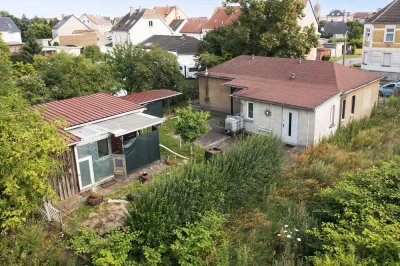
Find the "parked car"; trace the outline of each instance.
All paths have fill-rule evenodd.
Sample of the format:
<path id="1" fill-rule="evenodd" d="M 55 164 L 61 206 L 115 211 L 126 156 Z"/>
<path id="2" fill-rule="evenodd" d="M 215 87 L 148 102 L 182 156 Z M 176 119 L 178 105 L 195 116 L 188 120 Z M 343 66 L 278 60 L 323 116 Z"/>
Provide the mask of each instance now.
<path id="1" fill-rule="evenodd" d="M 388 97 L 393 95 L 396 87 L 400 87 L 400 82 L 389 82 L 391 83 L 387 83 L 381 86 L 379 90 L 379 95 L 382 97 Z"/>

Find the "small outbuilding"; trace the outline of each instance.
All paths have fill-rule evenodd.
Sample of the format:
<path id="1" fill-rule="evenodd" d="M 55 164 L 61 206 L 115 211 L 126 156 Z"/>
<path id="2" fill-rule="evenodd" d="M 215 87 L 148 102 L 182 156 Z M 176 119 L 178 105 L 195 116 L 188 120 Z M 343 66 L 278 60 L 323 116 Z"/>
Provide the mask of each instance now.
<path id="1" fill-rule="evenodd" d="M 164 114 L 163 110 L 164 104 L 164 100 L 169 101 L 169 99 L 183 94 L 176 91 L 164 89 L 160 89 L 158 90 L 153 90 L 137 93 L 131 94 L 126 96 L 122 96 L 121 98 L 130 102 L 141 105 L 146 109 L 144 113 L 158 117 L 162 118 Z"/>

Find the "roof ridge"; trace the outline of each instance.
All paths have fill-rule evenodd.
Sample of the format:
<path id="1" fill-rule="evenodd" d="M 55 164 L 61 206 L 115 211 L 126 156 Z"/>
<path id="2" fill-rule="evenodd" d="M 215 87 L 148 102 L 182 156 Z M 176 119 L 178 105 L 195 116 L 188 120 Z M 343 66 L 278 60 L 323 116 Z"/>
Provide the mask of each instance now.
<path id="1" fill-rule="evenodd" d="M 371 21 L 371 22 L 375 22 L 378 19 L 384 14 L 385 14 L 385 12 L 391 8 L 394 4 L 398 2 L 398 0 L 394 0 L 393 2 L 384 7 L 381 13 L 376 17 L 372 20 Z"/>
<path id="2" fill-rule="evenodd" d="M 340 65 L 333 62 L 331 62 L 332 67 L 333 65 L 333 70 L 335 78 L 335 85 L 336 89 L 338 92 L 342 92 L 339 88 L 338 79 L 337 74 L 338 76 L 337 70 L 337 66 L 341 66 Z"/>

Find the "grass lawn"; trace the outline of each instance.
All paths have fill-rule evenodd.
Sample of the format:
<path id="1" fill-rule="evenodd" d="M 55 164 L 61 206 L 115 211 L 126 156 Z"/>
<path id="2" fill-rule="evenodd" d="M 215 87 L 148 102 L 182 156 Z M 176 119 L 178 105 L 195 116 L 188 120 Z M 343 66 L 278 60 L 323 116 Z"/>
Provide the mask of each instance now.
<path id="1" fill-rule="evenodd" d="M 342 60 L 343 60 L 343 56 L 339 56 L 341 57 L 331 58 L 330 61 L 332 62 L 336 62 Z M 359 56 L 361 55 L 346 55 L 346 59 L 357 58 L 361 57 Z"/>

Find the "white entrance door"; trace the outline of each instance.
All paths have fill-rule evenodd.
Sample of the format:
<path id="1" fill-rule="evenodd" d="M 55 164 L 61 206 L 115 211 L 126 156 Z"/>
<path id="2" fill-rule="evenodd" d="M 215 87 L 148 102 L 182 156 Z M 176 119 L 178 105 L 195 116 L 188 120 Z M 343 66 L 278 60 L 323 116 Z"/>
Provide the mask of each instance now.
<path id="1" fill-rule="evenodd" d="M 297 144 L 297 140 L 298 120 L 298 113 L 299 112 L 288 109 L 283 109 L 282 133 L 282 136 L 283 142 L 296 145 Z"/>
<path id="2" fill-rule="evenodd" d="M 92 156 L 87 156 L 89 157 L 85 157 L 78 160 L 78 175 L 80 190 L 83 190 L 92 186 L 95 182 L 93 168 L 92 160 Z"/>

